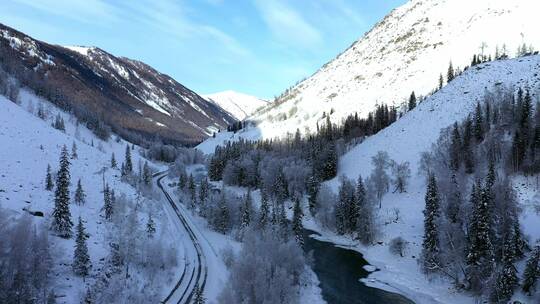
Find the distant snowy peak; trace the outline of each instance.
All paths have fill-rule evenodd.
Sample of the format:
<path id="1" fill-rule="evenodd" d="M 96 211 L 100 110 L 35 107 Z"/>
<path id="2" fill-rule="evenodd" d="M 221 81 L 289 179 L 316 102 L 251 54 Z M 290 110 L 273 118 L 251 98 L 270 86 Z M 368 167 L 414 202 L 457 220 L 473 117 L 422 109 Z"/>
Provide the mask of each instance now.
<path id="1" fill-rule="evenodd" d="M 229 113 L 234 117 L 239 120 L 243 120 L 248 116 L 252 114 L 258 109 L 267 105 L 268 101 L 249 95 L 229 90 L 213 94 L 203 95 L 202 97 L 209 101 L 214 103 Z"/>
<path id="2" fill-rule="evenodd" d="M 450 60 L 454 67 L 463 68 L 471 63 L 473 55 L 483 53 L 494 57 L 497 49 L 500 54 L 504 52 L 511 57 L 515 56 L 519 47 L 524 44 L 540 49 L 540 36 L 537 32 L 538 26 L 537 16 L 540 6 L 537 0 L 413 0 L 394 10 L 349 48 L 310 77 L 289 89 L 263 111 L 256 113 L 251 119 L 267 126 L 280 132 L 263 130 L 262 134 L 283 135 L 294 132 L 297 128 L 302 132 L 313 132 L 325 113 L 331 113 L 331 121 L 338 122 L 351 113 L 357 112 L 364 117 L 380 103 L 399 106 L 403 104 L 412 91 L 425 96 L 437 87 L 440 74 L 446 76 Z"/>

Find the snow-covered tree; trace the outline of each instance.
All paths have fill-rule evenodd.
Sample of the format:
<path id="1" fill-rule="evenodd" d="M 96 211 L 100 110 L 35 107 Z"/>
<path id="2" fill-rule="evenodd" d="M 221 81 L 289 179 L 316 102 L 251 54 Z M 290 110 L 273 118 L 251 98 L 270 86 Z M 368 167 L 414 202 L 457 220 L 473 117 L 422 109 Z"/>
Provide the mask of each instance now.
<path id="1" fill-rule="evenodd" d="M 478 101 L 474 115 L 473 128 L 474 132 L 474 136 L 477 142 L 481 142 L 483 140 L 484 130 L 484 121 L 483 112 L 480 104 Z"/>
<path id="2" fill-rule="evenodd" d="M 77 159 L 78 157 L 77 150 L 77 146 L 74 140 L 72 144 L 71 154 L 71 158 L 73 159 Z"/>
<path id="3" fill-rule="evenodd" d="M 517 275 L 517 271 L 513 263 L 515 259 L 515 254 L 514 249 L 513 238 L 509 237 L 510 238 L 505 239 L 504 245 L 504 250 L 502 260 L 502 266 L 499 270 L 496 276 L 495 283 L 492 289 L 490 297 L 493 303 L 507 303 L 513 295 L 515 290 L 519 284 L 519 281 Z"/>
<path id="4" fill-rule="evenodd" d="M 320 183 L 314 175 L 310 175 L 312 176 L 309 176 L 307 181 L 306 188 L 308 196 L 309 209 L 312 214 L 314 214 L 316 209 L 317 209 L 316 202 L 317 204 L 317 195 L 320 187 Z"/>
<path id="5" fill-rule="evenodd" d="M 449 65 L 447 73 L 447 83 L 451 82 L 455 77 L 455 73 L 454 68 L 452 62 L 450 62 Z"/>
<path id="6" fill-rule="evenodd" d="M 53 127 L 54 128 L 61 131 L 65 131 L 65 124 L 63 119 L 60 114 L 57 114 L 54 121 L 52 125 Z"/>
<path id="7" fill-rule="evenodd" d="M 125 152 L 124 169 L 127 174 L 134 172 L 133 171 L 133 165 L 131 155 L 131 150 L 128 143 L 127 143 Z"/>
<path id="8" fill-rule="evenodd" d="M 261 191 L 261 203 L 259 215 L 259 220 L 258 224 L 261 229 L 265 229 L 268 224 L 269 224 L 270 218 L 270 211 L 269 206 L 268 197 L 265 191 Z"/>
<path id="9" fill-rule="evenodd" d="M 224 189 L 222 189 L 222 193 L 221 197 L 218 202 L 218 208 L 217 227 L 218 231 L 224 234 L 228 232 L 230 228 L 230 216 L 229 209 L 227 203 Z"/>
<path id="10" fill-rule="evenodd" d="M 188 179 L 188 186 L 187 184 L 190 200 L 190 205 L 192 209 L 195 207 L 197 199 L 197 189 L 194 178 L 192 174 L 191 173 Z"/>
<path id="11" fill-rule="evenodd" d="M 296 242 L 297 241 L 302 247 L 304 243 L 303 234 L 303 226 L 302 221 L 303 215 L 304 215 L 302 210 L 300 198 L 297 196 L 294 200 L 293 216 L 292 223 L 292 227 Z"/>
<path id="12" fill-rule="evenodd" d="M 147 161 L 145 161 L 143 168 L 143 173 L 142 177 L 143 181 L 147 186 L 151 186 L 152 178 L 152 171 Z"/>
<path id="13" fill-rule="evenodd" d="M 378 229 L 376 220 L 375 207 L 367 192 L 363 181 L 361 176 L 359 176 L 356 186 L 355 198 L 356 200 L 356 220 L 355 224 L 356 232 L 360 241 L 364 244 L 371 244 L 375 239 Z"/>
<path id="14" fill-rule="evenodd" d="M 382 206 L 382 199 L 385 193 L 388 192 L 389 184 L 389 179 L 388 175 L 386 171 L 390 162 L 389 157 L 387 153 L 383 151 L 379 151 L 376 156 L 373 156 L 371 161 L 374 168 L 370 177 L 370 181 L 373 185 L 375 189 L 377 198 L 379 203 L 379 208 L 383 207 Z"/>
<path id="15" fill-rule="evenodd" d="M 69 192 L 70 178 L 69 166 L 70 166 L 68 151 L 66 146 L 64 145 L 61 152 L 60 161 L 60 167 L 57 175 L 55 195 L 55 204 L 53 212 L 53 220 L 51 225 L 51 229 L 60 236 L 64 238 L 70 238 L 72 234 L 72 229 L 73 223 L 71 220 L 71 216 L 69 204 L 70 196 Z"/>
<path id="16" fill-rule="evenodd" d="M 440 266 L 440 260 L 439 253 L 440 255 L 439 232 L 438 219 L 440 215 L 440 199 L 436 179 L 434 175 L 431 175 L 429 180 L 425 197 L 424 222 L 424 234 L 422 246 L 422 264 L 424 272 L 435 272 Z"/>
<path id="17" fill-rule="evenodd" d="M 45 181 L 45 189 L 49 191 L 53 190 L 54 186 L 53 178 L 52 175 L 50 163 L 49 165 L 48 163 L 47 170 Z"/>
<path id="18" fill-rule="evenodd" d="M 111 189 L 110 189 L 108 184 L 106 184 L 104 190 L 103 189 L 104 200 L 104 204 L 103 208 L 105 217 L 107 220 L 111 220 L 114 210 L 114 208 L 112 200 Z"/>
<path id="19" fill-rule="evenodd" d="M 81 217 L 79 217 L 77 228 L 76 237 L 76 243 L 72 267 L 75 274 L 84 277 L 88 275 L 92 266 L 88 251 L 88 248 L 86 242 L 87 237 L 82 221 Z"/>
<path id="20" fill-rule="evenodd" d="M 113 152 L 111 156 L 111 160 L 110 162 L 111 168 L 115 168 L 113 169 L 117 168 L 117 163 L 114 152 Z"/>
<path id="21" fill-rule="evenodd" d="M 527 260 L 525 268 L 523 275 L 523 284 L 522 288 L 525 293 L 529 295 L 536 291 L 536 287 L 537 283 L 540 278 L 540 244 L 537 244 L 531 252 L 530 256 Z"/>
<path id="22" fill-rule="evenodd" d="M 471 194 L 471 203 L 473 208 L 472 223 L 469 229 L 469 242 L 467 260 L 467 278 L 473 290 L 478 290 L 482 288 L 483 281 L 487 278 L 491 276 L 494 268 L 495 256 L 492 239 L 492 221 L 491 214 L 493 207 L 493 199 L 490 179 L 486 178 L 485 188 L 482 188 L 480 182 L 476 183 Z"/>
<path id="23" fill-rule="evenodd" d="M 84 204 L 86 200 L 86 195 L 82 187 L 81 180 L 80 178 L 77 183 L 77 185 L 74 198 L 75 203 L 79 204 L 80 205 Z"/>
<path id="24" fill-rule="evenodd" d="M 156 231 L 155 223 L 153 219 L 151 214 L 149 214 L 146 226 L 146 230 L 147 236 L 152 239 Z"/>
<path id="25" fill-rule="evenodd" d="M 179 173 L 178 190 L 179 192 L 183 192 L 186 188 L 188 182 L 188 178 L 186 174 L 185 170 L 181 170 L 180 175 Z"/>
<path id="26" fill-rule="evenodd" d="M 393 177 L 392 182 L 394 184 L 395 188 L 394 192 L 397 191 L 401 193 L 408 191 L 406 189 L 408 184 L 408 180 L 409 180 L 411 176 L 411 172 L 409 164 L 409 162 L 401 162 L 403 163 L 392 162 L 391 168 L 392 168 Z"/>
<path id="27" fill-rule="evenodd" d="M 409 111 L 413 110 L 416 106 L 417 105 L 417 101 L 416 96 L 414 91 L 413 91 L 410 96 L 408 104 L 408 111 Z"/>
<path id="28" fill-rule="evenodd" d="M 210 186 L 209 182 L 207 178 L 204 178 L 201 182 L 199 188 L 199 192 L 198 197 L 199 195 L 199 201 L 202 206 L 207 201 L 209 196 Z"/>
<path id="29" fill-rule="evenodd" d="M 251 193 L 248 189 L 248 191 L 244 199 L 244 203 L 242 207 L 241 224 L 241 228 L 246 228 L 250 226 L 252 218 L 253 211 Z"/>

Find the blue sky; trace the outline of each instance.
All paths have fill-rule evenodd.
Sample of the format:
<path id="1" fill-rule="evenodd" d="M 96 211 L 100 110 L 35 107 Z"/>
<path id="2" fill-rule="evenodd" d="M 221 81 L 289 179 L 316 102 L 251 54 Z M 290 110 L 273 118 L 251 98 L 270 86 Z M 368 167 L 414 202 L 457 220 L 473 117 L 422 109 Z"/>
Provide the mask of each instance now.
<path id="1" fill-rule="evenodd" d="M 230 89 L 266 98 L 277 95 L 297 81 L 312 74 L 321 66 L 333 58 L 361 36 L 392 9 L 403 4 L 404 0 L 189 0 L 0 0 L 2 8 L 0 12 L 0 22 L 40 39 L 55 44 L 97 46 L 115 55 L 141 60 L 174 78 L 181 83 L 201 94 L 217 92 Z"/>

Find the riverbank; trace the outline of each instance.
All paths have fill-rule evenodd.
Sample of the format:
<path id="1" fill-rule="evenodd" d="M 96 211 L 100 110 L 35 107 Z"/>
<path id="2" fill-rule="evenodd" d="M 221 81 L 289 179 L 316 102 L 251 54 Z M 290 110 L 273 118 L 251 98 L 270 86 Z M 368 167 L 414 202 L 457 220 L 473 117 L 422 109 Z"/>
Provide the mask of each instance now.
<path id="1" fill-rule="evenodd" d="M 430 280 L 420 273 L 417 263 L 418 251 L 415 247 L 417 242 L 412 243 L 404 257 L 395 256 L 388 251 L 388 247 L 386 243 L 386 238 L 382 237 L 383 243 L 372 246 L 364 246 L 358 242 L 348 237 L 337 235 L 319 226 L 310 216 L 305 216 L 303 223 L 305 228 L 314 231 L 319 235 L 313 237 L 319 241 L 330 243 L 337 247 L 357 252 L 366 263 L 362 268 L 368 273 L 361 281 L 364 286 L 400 295 L 409 300 L 417 304 L 431 304 L 438 303 L 442 304 L 459 303 L 467 304 L 472 303 L 474 299 L 448 287 L 451 286 L 447 280 L 441 279 L 438 281 L 434 280 Z M 393 302 L 375 302 L 378 303 L 395 303 Z"/>
<path id="2" fill-rule="evenodd" d="M 332 243 L 318 239 L 320 235 L 313 231 L 304 229 L 304 250 L 313 257 L 312 269 L 316 273 L 319 280 L 323 298 L 327 303 L 354 304 L 376 304 L 381 303 L 404 304 L 414 304 L 410 300 L 396 293 L 368 286 L 360 281 L 369 275 L 369 265 L 359 252 L 349 249 L 336 246 Z"/>

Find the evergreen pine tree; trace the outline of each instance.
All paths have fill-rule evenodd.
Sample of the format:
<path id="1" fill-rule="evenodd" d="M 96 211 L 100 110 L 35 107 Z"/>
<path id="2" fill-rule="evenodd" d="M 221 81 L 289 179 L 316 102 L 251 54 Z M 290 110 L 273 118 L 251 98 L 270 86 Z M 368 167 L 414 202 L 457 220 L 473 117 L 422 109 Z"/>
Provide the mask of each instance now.
<path id="1" fill-rule="evenodd" d="M 218 221 L 217 225 L 218 231 L 224 234 L 226 234 L 227 233 L 229 229 L 230 215 L 226 199 L 225 193 L 225 189 L 222 189 L 222 195 L 220 201 L 219 199 Z"/>
<path id="2" fill-rule="evenodd" d="M 450 61 L 449 66 L 447 73 L 447 83 L 450 83 L 455 77 L 455 73 L 452 62 L 451 63 Z"/>
<path id="3" fill-rule="evenodd" d="M 50 165 L 47 166 L 47 171 L 45 183 L 45 189 L 49 191 L 53 190 L 54 186 L 54 184 L 51 169 Z"/>
<path id="4" fill-rule="evenodd" d="M 473 290 L 478 290 L 481 286 L 484 280 L 490 277 L 494 269 L 495 257 L 492 238 L 492 218 L 491 214 L 493 206 L 493 195 L 491 187 L 493 186 L 494 178 L 494 173 L 489 173 L 483 189 L 478 181 L 471 197 L 471 202 L 473 209 L 468 241 L 469 241 L 466 260 L 467 264 L 467 278 Z"/>
<path id="5" fill-rule="evenodd" d="M 186 188 L 187 183 L 188 179 L 186 174 L 184 170 L 182 170 L 179 177 L 178 186 L 178 190 L 179 192 L 183 192 Z"/>
<path id="6" fill-rule="evenodd" d="M 270 218 L 270 214 L 268 198 L 266 192 L 261 190 L 261 204 L 259 216 L 259 224 L 260 228 L 264 229 L 268 225 Z"/>
<path id="7" fill-rule="evenodd" d="M 202 180 L 199 187 L 199 201 L 201 205 L 205 203 L 207 200 L 209 196 L 210 186 L 208 179 L 206 179 L 206 178 Z"/>
<path id="8" fill-rule="evenodd" d="M 285 205 L 282 201 L 282 203 L 278 203 L 278 210 L 277 219 L 279 226 L 279 231 L 283 240 L 287 241 L 289 237 L 289 226 L 286 215 L 285 209 Z"/>
<path id="9" fill-rule="evenodd" d="M 152 175 L 152 173 L 147 161 L 145 161 L 143 168 L 143 176 L 142 176 L 144 184 L 148 186 L 151 185 Z"/>
<path id="10" fill-rule="evenodd" d="M 82 187 L 81 180 L 79 179 L 77 183 L 77 188 L 76 188 L 74 200 L 77 204 L 81 205 L 85 203 L 86 195 Z"/>
<path id="11" fill-rule="evenodd" d="M 453 128 L 451 139 L 450 150 L 449 152 L 450 156 L 450 166 L 453 171 L 458 171 L 460 167 L 461 158 L 461 146 L 462 148 L 461 140 L 461 136 L 459 130 L 459 128 L 457 122 L 455 122 Z"/>
<path id="12" fill-rule="evenodd" d="M 444 84 L 444 79 L 442 74 L 440 74 L 439 81 L 439 90 L 441 90 L 443 88 Z"/>
<path id="13" fill-rule="evenodd" d="M 430 175 L 425 198 L 424 223 L 424 234 L 422 247 L 422 256 L 423 268 L 425 272 L 433 272 L 440 267 L 440 255 L 438 218 L 440 214 L 440 201 L 436 179 L 434 175 Z"/>
<path id="14" fill-rule="evenodd" d="M 192 174 L 190 174 L 188 182 L 188 188 L 190 196 L 192 210 L 195 207 L 196 203 L 197 196 L 196 189 L 196 185 Z"/>
<path id="15" fill-rule="evenodd" d="M 251 223 L 251 219 L 253 211 L 252 208 L 252 200 L 250 191 L 248 190 L 247 194 L 245 197 L 244 201 L 244 205 L 242 208 L 241 223 L 241 227 L 243 228 L 247 228 Z"/>
<path id="16" fill-rule="evenodd" d="M 408 104 L 408 110 L 410 111 L 416 107 L 417 103 L 417 101 L 416 96 L 414 91 L 413 91 L 410 96 Z"/>
<path id="17" fill-rule="evenodd" d="M 73 159 L 77 159 L 78 157 L 77 150 L 77 146 L 75 142 L 76 141 L 73 141 L 72 146 L 71 158 Z"/>
<path id="18" fill-rule="evenodd" d="M 517 271 L 512 262 L 515 260 L 515 253 L 513 249 L 513 237 L 509 237 L 504 241 L 503 248 L 504 246 L 502 261 L 502 268 L 497 272 L 496 280 L 491 293 L 490 297 L 492 302 L 497 303 L 507 303 L 513 295 L 515 290 L 518 285 Z"/>
<path id="19" fill-rule="evenodd" d="M 481 107 L 480 103 L 477 103 L 477 104 L 474 116 L 474 127 L 473 125 L 474 131 L 474 136 L 476 140 L 477 144 L 483 140 L 484 130 L 484 121 Z"/>
<path id="20" fill-rule="evenodd" d="M 458 182 L 457 177 L 454 172 L 451 177 L 451 192 L 447 199 L 446 215 L 450 222 L 455 224 L 459 224 L 463 223 L 463 219 L 460 218 L 460 211 L 462 203 L 461 191 L 460 191 Z"/>
<path id="21" fill-rule="evenodd" d="M 475 165 L 474 155 L 472 151 L 473 129 L 472 121 L 469 116 L 465 122 L 463 135 L 462 150 L 463 160 L 465 167 L 465 172 L 468 174 L 473 174 Z"/>
<path id="22" fill-rule="evenodd" d="M 369 201 L 365 187 L 361 176 L 359 176 L 356 187 L 355 196 L 357 204 L 358 212 L 358 217 L 356 221 L 356 231 L 358 235 L 360 241 L 364 244 L 370 244 L 374 241 L 375 235 L 375 216 L 374 212 L 373 207 Z"/>
<path id="23" fill-rule="evenodd" d="M 153 219 L 151 214 L 149 214 L 146 226 L 146 230 L 148 237 L 149 238 L 153 238 L 154 235 L 156 231 L 155 224 L 154 220 Z"/>
<path id="24" fill-rule="evenodd" d="M 70 218 L 71 216 L 69 205 L 70 196 L 69 191 L 70 178 L 69 165 L 70 165 L 67 147 L 64 145 L 62 149 L 60 160 L 60 168 L 57 175 L 55 195 L 55 204 L 53 212 L 53 220 L 51 225 L 51 229 L 63 238 L 70 238 L 72 234 L 72 228 L 73 224 Z"/>
<path id="25" fill-rule="evenodd" d="M 79 217 L 77 228 L 76 237 L 76 244 L 74 254 L 74 258 L 72 266 L 74 273 L 79 276 L 86 277 L 89 273 L 92 266 L 88 251 L 88 248 L 86 242 L 87 237 L 82 221 L 81 217 Z"/>
<path id="26" fill-rule="evenodd" d="M 308 177 L 306 188 L 307 188 L 308 201 L 309 205 L 309 209 L 312 215 L 316 213 L 317 207 L 317 196 L 319 191 L 320 185 L 320 184 L 317 179 L 314 175 L 312 175 Z"/>
<path id="27" fill-rule="evenodd" d="M 530 295 L 536 290 L 536 286 L 537 282 L 540 277 L 540 244 L 537 244 L 531 252 L 530 256 L 527 260 L 525 268 L 523 275 L 523 284 L 522 289 L 526 294 Z"/>
<path id="28" fill-rule="evenodd" d="M 111 156 L 111 168 L 117 168 L 117 160 L 116 162 L 114 151 Z"/>
<path id="29" fill-rule="evenodd" d="M 131 156 L 131 151 L 129 145 L 130 144 L 126 145 L 125 158 L 124 165 L 124 169 L 127 175 L 128 174 L 133 172 L 133 166 Z"/>
<path id="30" fill-rule="evenodd" d="M 516 258 L 523 258 L 525 249 L 527 246 L 526 240 L 524 240 L 519 221 L 519 218 L 516 217 L 514 220 L 513 227 L 513 238 L 514 250 Z"/>
<path id="31" fill-rule="evenodd" d="M 108 221 L 112 218 L 113 212 L 113 205 L 111 191 L 108 184 L 106 184 L 104 190 L 103 189 L 104 200 L 104 204 L 103 208 L 105 217 Z"/>
<path id="32" fill-rule="evenodd" d="M 301 206 L 301 202 L 299 197 L 295 197 L 294 202 L 293 216 L 292 227 L 295 237 L 295 239 L 302 247 L 304 243 L 303 234 L 303 227 L 302 222 L 303 212 Z"/>

